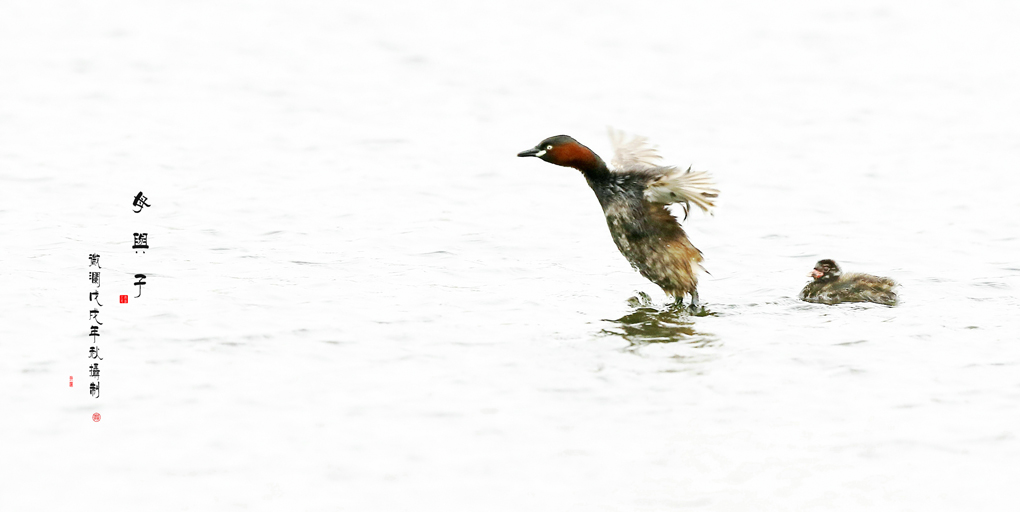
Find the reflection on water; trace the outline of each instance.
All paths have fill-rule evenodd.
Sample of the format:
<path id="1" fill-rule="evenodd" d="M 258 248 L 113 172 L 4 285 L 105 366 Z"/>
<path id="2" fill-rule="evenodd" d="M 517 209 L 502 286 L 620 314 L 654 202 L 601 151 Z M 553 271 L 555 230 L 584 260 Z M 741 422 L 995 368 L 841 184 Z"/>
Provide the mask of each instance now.
<path id="1" fill-rule="evenodd" d="M 642 292 L 628 300 L 631 311 L 620 318 L 603 320 L 612 324 L 609 328 L 601 330 L 601 334 L 618 336 L 628 341 L 632 346 L 650 343 L 665 343 L 682 342 L 698 348 L 708 346 L 717 340 L 710 334 L 696 331 L 694 318 L 702 316 L 714 316 L 714 313 L 702 307 L 699 311 L 692 311 L 686 306 L 672 304 L 660 307 L 656 306 L 648 295 Z"/>

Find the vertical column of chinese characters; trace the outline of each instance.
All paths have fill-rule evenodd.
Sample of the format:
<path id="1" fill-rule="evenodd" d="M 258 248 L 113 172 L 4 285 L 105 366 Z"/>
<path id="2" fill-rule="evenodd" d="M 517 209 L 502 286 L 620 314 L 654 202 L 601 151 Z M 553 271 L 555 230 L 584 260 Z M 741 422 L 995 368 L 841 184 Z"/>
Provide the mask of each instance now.
<path id="1" fill-rule="evenodd" d="M 89 280 L 95 289 L 89 293 L 90 311 L 90 328 L 89 335 L 92 339 L 92 345 L 89 350 L 89 359 L 96 361 L 89 366 L 89 374 L 94 380 L 89 387 L 91 396 L 97 399 L 100 395 L 99 368 L 98 361 L 102 359 L 99 355 L 99 350 L 97 338 L 100 336 L 99 329 L 102 324 L 98 319 L 99 309 L 102 305 L 99 301 L 99 288 L 101 284 L 100 278 L 101 268 L 99 262 L 100 255 L 94 253 L 89 255 Z"/>
<path id="2" fill-rule="evenodd" d="M 133 232 L 134 242 L 132 247 L 137 255 L 140 250 L 143 255 L 149 248 L 147 241 L 148 236 L 148 232 Z M 134 208 L 134 213 L 140 213 L 144 208 L 152 206 L 147 203 L 147 199 L 141 190 L 135 197 L 133 203 Z M 136 282 L 134 283 L 138 288 L 138 294 L 136 298 L 140 297 L 142 292 L 142 288 L 145 284 L 146 274 L 135 274 Z"/>

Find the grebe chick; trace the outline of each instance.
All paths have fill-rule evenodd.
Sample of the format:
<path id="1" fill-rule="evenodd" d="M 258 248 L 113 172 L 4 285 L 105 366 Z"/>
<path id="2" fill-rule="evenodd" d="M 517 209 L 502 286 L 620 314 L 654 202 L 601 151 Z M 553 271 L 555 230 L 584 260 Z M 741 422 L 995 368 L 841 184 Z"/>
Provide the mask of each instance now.
<path id="1" fill-rule="evenodd" d="M 859 273 L 853 273 L 843 274 L 837 264 L 831 259 L 819 260 L 809 276 L 814 280 L 807 284 L 801 292 L 799 298 L 809 302 L 828 304 L 835 304 L 843 302 L 872 302 L 892 306 L 897 303 L 897 296 L 893 288 L 897 285 L 892 279 Z"/>
<path id="2" fill-rule="evenodd" d="M 697 271 L 701 269 L 702 253 L 692 245 L 677 220 L 666 208 L 667 204 L 678 203 L 683 206 L 686 219 L 691 203 L 707 212 L 712 208 L 719 192 L 714 186 L 708 173 L 685 171 L 675 167 L 659 165 L 660 156 L 643 136 L 626 140 L 622 133 L 609 130 L 614 149 L 613 169 L 609 168 L 599 156 L 570 136 L 560 135 L 547 138 L 533 148 L 520 152 L 518 157 L 536 157 L 553 164 L 578 169 L 593 190 L 604 212 L 611 236 L 620 251 L 637 271 L 658 286 L 678 303 L 682 303 L 684 295 L 691 295 L 691 308 L 698 307 Z"/>

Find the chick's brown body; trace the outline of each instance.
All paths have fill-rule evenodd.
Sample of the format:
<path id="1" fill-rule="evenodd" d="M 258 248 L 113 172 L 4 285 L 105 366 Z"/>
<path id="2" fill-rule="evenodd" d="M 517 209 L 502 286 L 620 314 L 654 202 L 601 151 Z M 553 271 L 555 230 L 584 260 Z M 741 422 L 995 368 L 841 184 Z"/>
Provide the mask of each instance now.
<path id="1" fill-rule="evenodd" d="M 800 293 L 799 298 L 809 302 L 828 304 L 836 304 L 844 302 L 872 302 L 892 306 L 899 302 L 895 290 L 896 284 L 892 279 L 861 273 L 842 273 L 839 267 L 834 261 L 827 259 L 817 262 L 813 274 L 814 280 L 808 283 Z"/>

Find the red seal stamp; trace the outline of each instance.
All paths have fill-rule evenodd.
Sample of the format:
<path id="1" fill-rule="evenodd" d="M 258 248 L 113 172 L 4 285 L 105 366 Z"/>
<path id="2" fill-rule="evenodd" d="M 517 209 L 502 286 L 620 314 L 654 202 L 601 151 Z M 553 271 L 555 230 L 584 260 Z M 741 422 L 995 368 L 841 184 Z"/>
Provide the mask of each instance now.
<path id="1" fill-rule="evenodd" d="M 99 422 L 101 419 L 101 415 L 98 413 L 94 413 L 92 416 L 92 420 L 95 422 Z"/>

